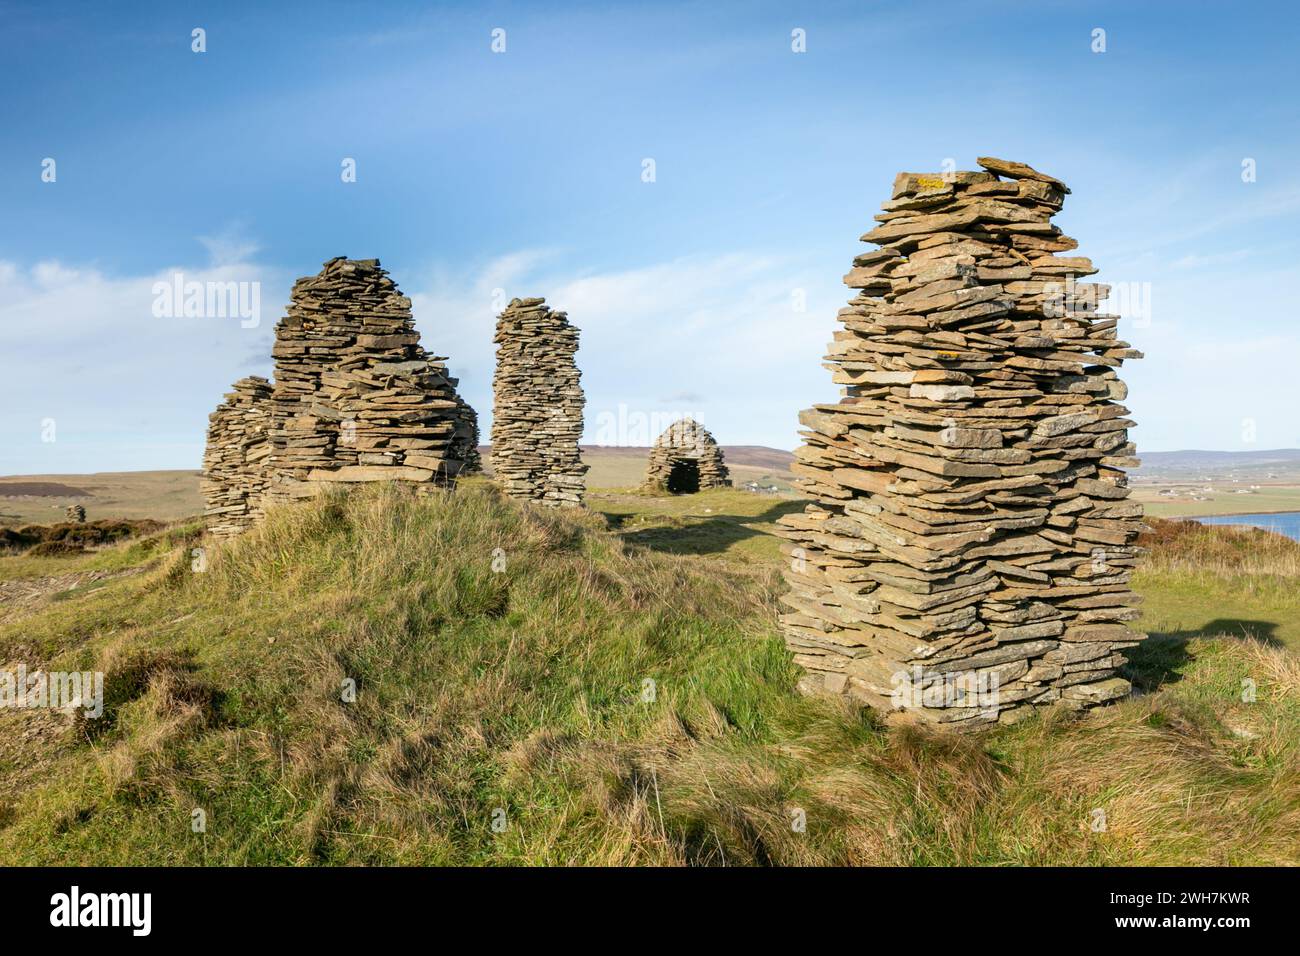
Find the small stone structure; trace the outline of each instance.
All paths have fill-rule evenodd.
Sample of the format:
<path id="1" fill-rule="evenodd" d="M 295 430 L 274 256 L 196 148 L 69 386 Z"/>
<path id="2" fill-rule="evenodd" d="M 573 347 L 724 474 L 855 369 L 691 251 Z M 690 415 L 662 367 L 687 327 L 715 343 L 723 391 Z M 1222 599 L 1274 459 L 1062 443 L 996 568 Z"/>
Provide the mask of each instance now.
<path id="1" fill-rule="evenodd" d="M 1060 181 L 1022 164 L 981 157 L 982 172 L 899 174 L 876 228 L 861 238 L 880 246 L 858 256 L 844 282 L 860 292 L 839 315 L 841 324 L 827 358 L 845 397 L 801 413 L 805 440 L 792 467 L 813 504 L 780 520 L 790 562 L 783 629 L 810 691 L 841 693 L 885 710 L 903 708 L 929 720 L 973 725 L 1014 721 L 1041 704 L 1076 709 L 1126 695 L 1130 684 L 1116 673 L 1127 649 L 1144 637 L 1126 625 L 1139 614 L 1128 582 L 1143 518 L 1141 504 L 1129 501 L 1125 468 L 1137 467 L 1116 366 L 1141 354 L 1117 339 L 1117 316 L 1096 314 L 1108 288 L 1075 280 L 1096 272 L 1087 258 L 1066 255 L 1078 245 L 1050 221 L 1069 190 Z"/>
<path id="2" fill-rule="evenodd" d="M 456 427 L 451 448 L 453 457 L 461 461 L 460 476 L 482 473 L 482 464 L 479 450 L 480 434 L 477 413 L 470 405 L 458 396 L 459 404 L 456 415 Z M 453 385 L 458 383 L 456 379 L 448 379 Z"/>
<path id="3" fill-rule="evenodd" d="M 265 504 L 311 495 L 326 483 L 399 480 L 423 484 L 446 484 L 477 461 L 477 421 L 472 409 L 460 397 L 441 357 L 430 355 L 421 347 L 408 300 L 376 261 L 338 258 L 327 261 L 319 274 L 296 281 L 287 313 L 277 325 L 274 349 L 274 383 L 255 377 L 244 379 L 210 417 L 203 486 L 213 533 L 236 534 L 261 517 Z"/>
<path id="4" fill-rule="evenodd" d="M 497 361 L 494 383 L 494 411 L 490 457 L 494 477 L 510 496 L 554 506 L 573 507 L 582 505 L 587 467 L 582 463 L 579 445 L 582 433 L 584 397 L 575 360 L 579 330 L 567 321 L 566 313 L 551 310 L 542 298 L 515 298 L 499 316 L 494 340 L 497 346 Z"/>
<path id="5" fill-rule="evenodd" d="M 86 512 L 84 506 L 78 504 L 74 504 L 67 507 L 65 513 L 66 521 L 72 523 L 85 523 L 86 519 Z"/>
<path id="6" fill-rule="evenodd" d="M 676 493 L 691 493 L 699 490 L 730 486 L 729 474 L 721 450 L 708 430 L 691 418 L 684 418 L 673 423 L 661 434 L 650 451 L 645 482 L 646 487 Z"/>

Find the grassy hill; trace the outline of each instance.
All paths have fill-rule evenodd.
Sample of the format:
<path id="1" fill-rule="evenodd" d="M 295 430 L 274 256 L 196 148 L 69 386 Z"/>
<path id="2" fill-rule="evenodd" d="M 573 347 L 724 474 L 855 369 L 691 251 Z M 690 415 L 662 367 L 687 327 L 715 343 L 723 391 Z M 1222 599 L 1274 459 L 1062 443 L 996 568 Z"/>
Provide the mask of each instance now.
<path id="1" fill-rule="evenodd" d="M 106 715 L 92 722 L 45 711 L 0 710 L 0 836 L 10 863 L 507 864 L 1231 864 L 1300 862 L 1300 666 L 1281 626 L 1253 630 L 1225 620 L 1212 595 L 1248 584 L 1258 596 L 1296 594 L 1298 545 L 1283 541 L 1267 553 L 1229 529 L 1162 533 L 1138 588 L 1187 621 L 1148 642 L 1129 669 L 1142 695 L 1077 720 L 1049 714 L 979 736 L 947 736 L 792 692 L 795 676 L 774 624 L 780 560 L 766 529 L 788 502 L 730 490 L 663 499 L 624 492 L 595 496 L 588 514 L 523 509 L 480 479 L 428 499 L 380 486 L 283 510 L 240 540 L 218 545 L 190 524 L 70 559 L 0 557 L 0 580 L 29 594 L 0 628 L 0 662 L 106 672 Z M 206 571 L 193 571 L 194 546 L 206 548 Z M 1254 703 L 1241 700 L 1243 678 L 1258 688 Z"/>

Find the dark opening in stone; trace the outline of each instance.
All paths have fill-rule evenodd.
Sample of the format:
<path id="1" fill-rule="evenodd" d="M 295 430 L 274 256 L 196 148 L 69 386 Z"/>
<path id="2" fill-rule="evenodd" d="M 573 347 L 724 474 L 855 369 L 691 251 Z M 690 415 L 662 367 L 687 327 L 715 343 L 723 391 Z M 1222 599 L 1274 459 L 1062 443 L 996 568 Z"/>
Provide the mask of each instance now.
<path id="1" fill-rule="evenodd" d="M 676 494 L 698 492 L 700 485 L 700 473 L 697 461 L 690 459 L 678 459 L 673 461 L 666 485 L 668 492 Z"/>

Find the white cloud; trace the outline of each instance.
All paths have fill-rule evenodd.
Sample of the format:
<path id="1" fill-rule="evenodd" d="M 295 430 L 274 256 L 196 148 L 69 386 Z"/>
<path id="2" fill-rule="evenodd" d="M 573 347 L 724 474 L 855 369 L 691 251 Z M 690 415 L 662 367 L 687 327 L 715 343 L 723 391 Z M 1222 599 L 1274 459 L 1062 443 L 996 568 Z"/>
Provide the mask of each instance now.
<path id="1" fill-rule="evenodd" d="M 633 412 L 695 414 L 724 442 L 794 447 L 798 411 L 816 401 L 833 401 L 838 394 L 819 362 L 835 325 L 834 315 L 844 297 L 834 277 L 811 278 L 806 263 L 762 254 L 689 257 L 614 272 L 573 275 L 558 264 L 556 250 L 520 252 L 492 261 L 466 280 L 436 268 L 428 287 L 412 293 L 416 319 L 428 347 L 449 355 L 452 371 L 462 376 L 461 390 L 479 411 L 485 437 L 489 434 L 494 357 L 492 337 L 499 298 L 543 296 L 552 307 L 566 312 L 581 332 L 578 360 L 587 397 L 587 441 L 595 440 L 596 416 L 625 406 Z M 804 291 L 806 311 L 795 312 L 796 290 Z"/>
<path id="2" fill-rule="evenodd" d="M 255 241 L 246 237 L 238 226 L 232 226 L 218 236 L 199 236 L 198 240 L 208 252 L 211 260 L 211 265 L 215 267 L 243 265 L 253 261 L 261 246 Z"/>
<path id="3" fill-rule="evenodd" d="M 1178 270 L 1186 269 L 1203 270 L 1238 263 L 1248 259 L 1254 254 L 1252 249 L 1238 249 L 1233 251 L 1211 254 L 1189 253 L 1171 263 L 1171 268 Z"/>
<path id="4" fill-rule="evenodd" d="M 215 266 L 178 266 L 142 276 L 112 277 L 93 267 L 45 261 L 29 267 L 0 261 L 0 352 L 6 359 L 0 382 L 0 473 L 43 473 L 199 467 L 208 414 L 233 381 L 252 372 L 269 372 L 275 307 L 287 299 L 288 277 L 258 263 L 242 260 Z M 153 313 L 154 282 L 170 283 L 179 271 L 186 281 L 260 282 L 263 311 L 258 328 L 242 328 L 240 318 L 156 318 Z M 41 421 L 56 421 L 55 442 L 41 441 Z"/>

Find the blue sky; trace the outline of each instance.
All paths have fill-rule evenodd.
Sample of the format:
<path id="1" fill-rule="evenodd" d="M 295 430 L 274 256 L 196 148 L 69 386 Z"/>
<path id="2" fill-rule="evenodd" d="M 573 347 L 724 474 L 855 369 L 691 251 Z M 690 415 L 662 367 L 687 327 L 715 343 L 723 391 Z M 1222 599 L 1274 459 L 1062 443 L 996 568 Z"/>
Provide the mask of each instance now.
<path id="1" fill-rule="evenodd" d="M 600 422 L 694 413 L 725 443 L 795 447 L 798 410 L 838 394 L 820 360 L 847 292 L 839 282 L 898 170 L 971 169 L 978 154 L 1024 161 L 1063 179 L 1074 189 L 1058 221 L 1111 282 L 1136 291 L 1123 334 L 1148 356 L 1125 367 L 1139 450 L 1268 448 L 1300 446 L 1297 387 L 1300 328 L 1293 296 L 1300 198 L 1299 14 L 1292 3 L 1033 3 L 408 4 L 404 3 L 0 4 L 0 74 L 5 91 L 0 154 L 0 474 L 198 467 L 207 414 L 237 377 L 270 372 L 269 341 L 293 280 L 335 255 L 378 257 L 410 296 L 427 348 L 446 356 L 487 427 L 491 409 L 493 296 L 544 295 L 584 330 L 579 358 L 588 398 L 587 439 L 645 443 L 637 429 L 601 430 Z M 152 284 L 175 274 L 261 283 L 262 322 L 154 317 Z M 191 52 L 193 28 L 206 29 L 207 53 Z M 341 182 L 342 159 L 356 159 L 357 182 Z M 806 53 L 791 52 L 793 29 L 806 31 Z M 493 29 L 505 29 L 506 52 L 491 52 Z M 42 182 L 43 159 L 56 160 L 56 182 Z M 1094 28 L 1105 29 L 1106 52 L 1092 52 Z M 655 160 L 655 182 L 642 182 L 643 159 Z M 1255 160 L 1256 181 L 1241 181 L 1246 158 Z"/>

